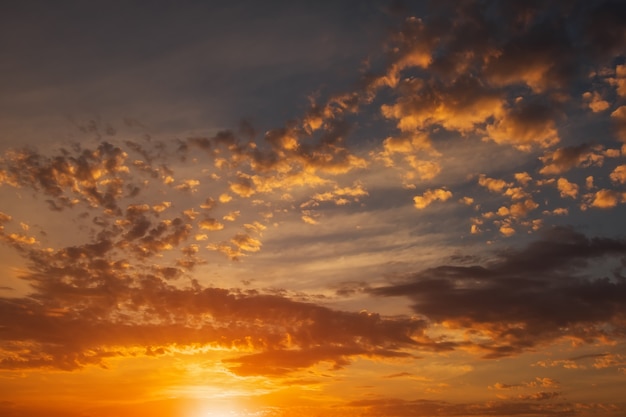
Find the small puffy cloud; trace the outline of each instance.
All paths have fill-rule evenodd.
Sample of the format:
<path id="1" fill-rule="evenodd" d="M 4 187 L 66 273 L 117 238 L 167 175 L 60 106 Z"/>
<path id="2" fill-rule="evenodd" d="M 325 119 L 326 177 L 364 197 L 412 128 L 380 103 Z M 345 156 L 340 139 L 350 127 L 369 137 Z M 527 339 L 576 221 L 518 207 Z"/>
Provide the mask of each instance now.
<path id="1" fill-rule="evenodd" d="M 158 213 L 160 213 L 171 207 L 172 203 L 168 201 L 164 201 L 164 202 L 159 203 L 152 206 L 152 210 L 153 210 Z"/>
<path id="2" fill-rule="evenodd" d="M 514 218 L 519 218 L 527 216 L 528 213 L 538 207 L 538 204 L 530 198 L 522 202 L 515 203 L 511 205 L 509 209 L 510 215 Z"/>
<path id="3" fill-rule="evenodd" d="M 523 186 L 527 185 L 532 181 L 532 177 L 526 172 L 522 172 L 520 173 L 515 173 L 514 176 L 517 181 Z"/>
<path id="4" fill-rule="evenodd" d="M 249 197 L 256 193 L 256 191 L 253 182 L 250 177 L 243 174 L 240 174 L 237 181 L 230 184 L 230 190 L 241 197 Z M 223 202 L 225 201 L 221 201 L 221 196 L 219 201 Z"/>
<path id="5" fill-rule="evenodd" d="M 611 172 L 610 177 L 613 182 L 616 182 L 622 184 L 626 183 L 626 165 L 621 165 L 619 166 L 618 166 Z"/>
<path id="6" fill-rule="evenodd" d="M 598 208 L 611 208 L 616 207 L 618 203 L 626 201 L 626 193 L 620 192 L 613 190 L 605 189 L 601 189 L 594 194 L 592 198 L 591 206 Z"/>
<path id="7" fill-rule="evenodd" d="M 183 215 L 188 219 L 190 220 L 194 220 L 200 213 L 198 212 L 193 208 L 191 208 L 183 211 Z"/>
<path id="8" fill-rule="evenodd" d="M 444 189 L 435 189 L 431 190 L 427 190 L 423 195 L 414 197 L 414 206 L 418 209 L 423 209 L 427 207 L 432 203 L 437 200 L 441 201 L 445 201 L 451 198 L 453 194 L 449 191 Z"/>
<path id="9" fill-rule="evenodd" d="M 262 245 L 258 239 L 253 238 L 247 234 L 241 233 L 234 236 L 231 241 L 240 251 L 251 252 L 255 252 L 259 251 Z"/>
<path id="10" fill-rule="evenodd" d="M 224 225 L 215 219 L 211 218 L 201 220 L 198 224 L 199 228 L 202 230 L 206 230 L 213 231 L 222 230 L 224 227 Z"/>
<path id="11" fill-rule="evenodd" d="M 551 211 L 547 210 L 544 211 L 543 214 L 548 215 L 558 215 L 556 216 L 568 215 L 569 213 L 569 209 L 567 208 L 559 207 L 561 208 L 556 208 Z"/>
<path id="12" fill-rule="evenodd" d="M 223 220 L 230 221 L 234 221 L 240 216 L 241 212 L 238 210 L 230 212 L 223 216 Z"/>
<path id="13" fill-rule="evenodd" d="M 304 215 L 300 218 L 302 218 L 302 221 L 308 224 L 314 225 L 318 224 L 318 221 L 311 216 L 309 215 Z"/>
<path id="14" fill-rule="evenodd" d="M 504 222 L 499 228 L 500 233 L 505 236 L 512 236 L 516 232 L 514 228 L 512 227 L 510 223 L 506 222 Z"/>
<path id="15" fill-rule="evenodd" d="M 564 178 L 559 178 L 557 181 L 557 187 L 560 193 L 561 197 L 565 197 L 576 198 L 578 195 L 579 188 L 577 184 L 570 182 Z"/>
<path id="16" fill-rule="evenodd" d="M 222 203 L 227 203 L 231 201 L 232 200 L 232 196 L 227 193 L 224 193 L 219 196 L 219 202 Z M 213 207 L 214 204 L 204 204 L 205 207 L 203 207 L 208 209 Z"/>
<path id="17" fill-rule="evenodd" d="M 489 191 L 497 193 L 502 193 L 504 188 L 510 186 L 510 184 L 503 180 L 499 179 L 490 178 L 483 174 L 481 174 L 478 179 L 478 184 L 488 189 Z"/>
<path id="18" fill-rule="evenodd" d="M 582 96 L 587 103 L 588 106 L 594 113 L 601 112 L 608 109 L 610 105 L 607 101 L 603 99 L 601 95 L 597 92 L 585 92 Z"/>
<path id="19" fill-rule="evenodd" d="M 529 194 L 521 187 L 510 187 L 505 191 L 504 195 L 508 196 L 509 197 L 513 200 L 518 200 L 526 198 L 530 197 L 529 196 Z"/>

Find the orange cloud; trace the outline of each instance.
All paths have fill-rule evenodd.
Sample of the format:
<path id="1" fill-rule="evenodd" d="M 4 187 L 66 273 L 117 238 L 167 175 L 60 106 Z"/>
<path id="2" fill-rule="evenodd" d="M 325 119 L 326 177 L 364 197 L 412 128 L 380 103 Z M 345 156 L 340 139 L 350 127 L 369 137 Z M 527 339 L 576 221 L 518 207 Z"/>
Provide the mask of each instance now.
<path id="1" fill-rule="evenodd" d="M 490 117 L 497 117 L 503 113 L 504 102 L 498 92 L 487 89 L 473 78 L 462 78 L 444 89 L 440 86 L 426 84 L 417 80 L 408 80 L 403 88 L 408 94 L 400 98 L 392 105 L 382 105 L 381 112 L 387 118 L 397 120 L 397 128 L 404 132 L 412 132 L 418 130 L 423 130 L 432 125 L 438 125 L 452 131 L 469 132 L 474 130 L 478 124 L 484 123 Z"/>
<path id="2" fill-rule="evenodd" d="M 432 203 L 437 200 L 442 201 L 446 201 L 452 197 L 452 193 L 450 191 L 443 189 L 436 189 L 432 190 L 427 190 L 423 195 L 414 197 L 414 206 L 418 209 L 423 209 L 427 207 Z"/>
<path id="3" fill-rule="evenodd" d="M 602 166 L 605 156 L 603 152 L 603 147 L 598 145 L 594 146 L 585 144 L 573 147 L 567 147 L 559 148 L 553 151 L 547 151 L 539 158 L 545 165 L 538 171 L 544 175 L 555 175 L 562 174 L 576 167 Z"/>
<path id="4" fill-rule="evenodd" d="M 592 92 L 586 92 L 581 96 L 588 102 L 588 106 L 594 113 L 601 112 L 608 109 L 610 105 L 606 100 L 602 99 L 601 95 L 596 91 Z M 626 90 L 626 85 L 625 88 Z"/>
<path id="5" fill-rule="evenodd" d="M 616 182 L 622 184 L 626 183 L 626 165 L 622 165 L 618 166 L 612 171 L 610 175 L 610 179 L 614 182 Z"/>
<path id="6" fill-rule="evenodd" d="M 554 111 L 542 104 L 532 102 L 528 103 L 522 101 L 503 112 L 502 117 L 496 117 L 495 123 L 488 125 L 486 129 L 488 136 L 485 138 L 491 140 L 499 144 L 509 144 L 523 151 L 530 151 L 534 145 L 542 148 L 546 148 L 554 145 L 561 140 L 556 129 L 554 120 L 555 116 Z"/>
<path id="7" fill-rule="evenodd" d="M 221 223 L 215 219 L 211 218 L 207 218 L 202 220 L 198 223 L 199 228 L 202 230 L 208 230 L 212 231 L 221 230 L 224 228 L 224 224 Z"/>
<path id="8" fill-rule="evenodd" d="M 490 191 L 498 193 L 502 192 L 504 188 L 511 185 L 505 181 L 501 179 L 496 179 L 487 177 L 483 174 L 481 174 L 478 180 L 478 184 L 486 188 Z"/>
<path id="9" fill-rule="evenodd" d="M 591 204 L 592 207 L 603 208 L 611 208 L 615 207 L 618 203 L 626 201 L 626 193 L 616 191 L 607 189 L 601 189 L 594 194 Z"/>
<path id="10" fill-rule="evenodd" d="M 626 106 L 621 106 L 611 113 L 611 117 L 612 117 L 615 123 L 617 135 L 622 142 L 626 142 Z"/>
<path id="11" fill-rule="evenodd" d="M 557 181 L 557 187 L 560 193 L 561 197 L 565 197 L 576 198 L 578 194 L 579 189 L 578 185 L 570 182 L 564 178 L 559 178 Z"/>
<path id="12" fill-rule="evenodd" d="M 610 84 L 616 86 L 617 94 L 621 97 L 626 97 L 626 65 L 617 65 L 615 69 L 615 78 L 609 78 L 608 80 Z"/>

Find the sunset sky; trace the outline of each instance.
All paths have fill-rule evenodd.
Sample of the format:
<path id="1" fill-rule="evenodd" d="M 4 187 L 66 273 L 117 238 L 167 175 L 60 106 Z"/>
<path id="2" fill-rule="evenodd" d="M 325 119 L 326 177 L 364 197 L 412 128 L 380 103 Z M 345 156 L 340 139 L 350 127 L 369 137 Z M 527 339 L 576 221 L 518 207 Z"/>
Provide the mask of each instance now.
<path id="1" fill-rule="evenodd" d="M 56 1 L 14 0 L 0 4 L 0 415 L 4 417 L 238 417 L 625 416 L 626 410 L 626 2 L 597 0 L 529 1 L 448 0 L 420 1 Z"/>

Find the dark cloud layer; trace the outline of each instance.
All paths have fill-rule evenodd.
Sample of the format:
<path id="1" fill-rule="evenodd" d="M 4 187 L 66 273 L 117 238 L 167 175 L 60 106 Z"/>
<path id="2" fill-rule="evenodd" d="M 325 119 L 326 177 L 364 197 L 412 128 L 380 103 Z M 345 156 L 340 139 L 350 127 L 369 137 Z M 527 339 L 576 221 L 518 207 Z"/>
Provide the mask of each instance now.
<path id="1" fill-rule="evenodd" d="M 74 293 L 76 304 L 68 304 L 70 297 L 66 290 L 53 295 L 49 288 L 47 303 L 30 299 L 0 299 L 3 358 L 0 363 L 3 369 L 35 368 L 55 368 L 71 370 L 91 364 L 103 365 L 107 357 L 132 355 L 132 348 L 145 348 L 151 354 L 167 352 L 170 346 L 199 344 L 220 346 L 231 349 L 259 351 L 264 353 L 244 355 L 228 361 L 238 363 L 231 370 L 243 374 L 281 374 L 308 367 L 321 361 L 328 361 L 338 366 L 347 364 L 352 356 L 391 357 L 409 356 L 402 350 L 430 340 L 423 335 L 424 322 L 420 320 L 383 318 L 376 314 L 342 312 L 306 303 L 292 301 L 282 297 L 238 294 L 220 289 L 192 289 L 178 290 L 158 279 L 146 277 L 133 287 L 97 288 Z M 85 300 L 109 298 L 106 309 L 101 303 L 85 307 Z"/>
<path id="2" fill-rule="evenodd" d="M 625 321 L 626 281 L 623 276 L 623 264 L 626 254 L 626 241 L 622 239 L 589 238 L 569 228 L 558 227 L 545 232 L 540 240 L 534 241 L 521 250 L 508 250 L 499 252 L 494 260 L 484 265 L 459 266 L 444 265 L 419 272 L 405 282 L 367 290 L 374 296 L 406 296 L 414 301 L 413 310 L 432 321 L 473 332 L 483 332 L 491 338 L 490 342 L 481 345 L 490 357 L 511 355 L 560 338 L 572 338 L 587 342 L 605 338 L 622 338 L 626 333 Z M 605 265 L 613 259 L 618 262 L 615 271 L 595 270 L 597 264 Z"/>

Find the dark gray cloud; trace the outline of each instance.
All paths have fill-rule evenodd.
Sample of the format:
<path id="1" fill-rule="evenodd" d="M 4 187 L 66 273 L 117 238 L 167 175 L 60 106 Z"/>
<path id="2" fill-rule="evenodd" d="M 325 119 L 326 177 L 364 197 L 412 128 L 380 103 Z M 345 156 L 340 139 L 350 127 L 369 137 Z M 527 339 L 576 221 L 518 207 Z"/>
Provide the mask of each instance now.
<path id="1" fill-rule="evenodd" d="M 622 338 L 626 333 L 623 318 L 626 311 L 626 281 L 618 273 L 607 276 L 604 269 L 596 270 L 597 265 L 614 260 L 618 262 L 626 256 L 626 240 L 607 238 L 589 238 L 569 228 L 557 227 L 543 233 L 542 238 L 532 242 L 522 249 L 511 249 L 498 252 L 493 260 L 485 264 L 466 266 L 444 265 L 422 271 L 403 282 L 366 290 L 374 296 L 404 296 L 414 300 L 413 310 L 431 321 L 453 323 L 461 329 L 484 331 L 491 337 L 491 342 L 483 344 L 489 357 L 514 354 L 537 345 L 564 337 L 570 337 L 588 342 L 604 336 Z"/>

